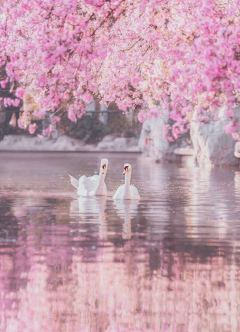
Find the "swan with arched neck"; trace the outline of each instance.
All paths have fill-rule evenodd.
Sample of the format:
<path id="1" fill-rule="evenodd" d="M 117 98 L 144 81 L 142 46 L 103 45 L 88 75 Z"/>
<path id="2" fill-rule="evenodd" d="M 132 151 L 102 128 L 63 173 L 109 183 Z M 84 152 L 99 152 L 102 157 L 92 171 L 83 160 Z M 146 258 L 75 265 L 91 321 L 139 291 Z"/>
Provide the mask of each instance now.
<path id="1" fill-rule="evenodd" d="M 75 179 L 74 177 L 70 176 L 70 179 L 71 183 L 77 190 L 78 195 L 81 196 L 87 197 L 88 196 L 107 196 L 107 188 L 105 183 L 105 179 L 108 167 L 108 159 L 104 158 L 101 161 L 99 175 L 95 175 L 90 177 L 85 176 L 85 175 L 81 176 L 79 180 Z"/>

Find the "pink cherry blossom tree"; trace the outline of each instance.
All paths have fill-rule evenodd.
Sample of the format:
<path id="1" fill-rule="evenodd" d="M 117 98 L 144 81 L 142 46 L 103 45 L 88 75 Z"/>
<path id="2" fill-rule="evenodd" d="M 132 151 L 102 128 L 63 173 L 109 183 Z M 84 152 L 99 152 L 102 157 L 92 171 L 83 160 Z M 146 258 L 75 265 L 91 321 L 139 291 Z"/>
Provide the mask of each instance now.
<path id="1" fill-rule="evenodd" d="M 6 65 L 7 75 L 1 83 L 3 85 L 12 80 L 17 80 L 22 87 L 17 97 L 22 98 L 26 89 L 34 95 L 42 111 L 49 110 L 60 113 L 64 110 L 68 110 L 69 118 L 75 122 L 84 112 L 85 104 L 95 98 L 100 98 L 104 104 L 115 101 L 122 110 L 141 106 L 140 121 L 159 114 L 157 106 L 161 105 L 162 110 L 170 107 L 170 116 L 175 122 L 164 135 L 170 140 L 176 139 L 189 128 L 189 113 L 195 112 L 204 117 L 208 113 L 217 113 L 219 107 L 225 106 L 231 123 L 227 128 L 227 132 L 237 138 L 239 125 L 234 118 L 234 107 L 239 104 L 240 92 L 240 17 L 239 9 L 240 1 L 220 0 L 102 0 L 9 0 L 2 3 L 0 18 L 0 57 L 2 65 Z"/>

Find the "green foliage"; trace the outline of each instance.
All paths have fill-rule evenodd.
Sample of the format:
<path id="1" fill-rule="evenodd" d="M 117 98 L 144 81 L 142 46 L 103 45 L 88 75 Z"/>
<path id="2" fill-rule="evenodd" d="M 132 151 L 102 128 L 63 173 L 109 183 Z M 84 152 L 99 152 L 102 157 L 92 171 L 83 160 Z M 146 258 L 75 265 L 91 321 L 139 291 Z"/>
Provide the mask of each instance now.
<path id="1" fill-rule="evenodd" d="M 65 132 L 68 136 L 82 140 L 83 140 L 87 143 L 92 143 L 100 141 L 105 136 L 111 133 L 111 129 L 97 119 L 96 120 L 96 116 L 86 115 L 88 116 L 84 116 L 75 123 L 71 122 L 70 120 L 66 119 L 66 117 L 62 119 L 62 123 Z"/>
<path id="2" fill-rule="evenodd" d="M 67 117 L 67 114 L 61 117 L 61 127 L 63 132 L 67 135 L 71 137 L 83 140 L 87 143 L 96 143 L 102 140 L 105 135 L 112 134 L 120 135 L 126 137 L 138 137 L 141 129 L 141 125 L 136 118 L 130 121 L 123 112 L 111 112 L 111 110 L 108 114 L 108 124 L 106 125 L 99 120 L 99 113 L 94 113 L 91 115 L 85 115 L 75 123 L 70 121 Z"/>
<path id="3" fill-rule="evenodd" d="M 139 137 L 141 129 L 141 124 L 135 116 L 131 119 L 127 118 L 124 112 L 114 113 L 109 112 L 108 121 L 108 125 L 111 130 L 111 133 L 115 133 L 120 135 L 124 137 Z"/>

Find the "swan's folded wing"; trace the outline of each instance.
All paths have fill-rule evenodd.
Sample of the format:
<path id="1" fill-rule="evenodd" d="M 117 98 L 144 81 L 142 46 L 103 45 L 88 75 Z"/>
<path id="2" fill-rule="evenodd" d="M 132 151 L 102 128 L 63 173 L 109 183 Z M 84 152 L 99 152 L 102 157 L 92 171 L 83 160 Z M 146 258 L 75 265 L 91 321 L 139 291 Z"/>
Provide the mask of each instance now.
<path id="1" fill-rule="evenodd" d="M 92 183 L 96 183 L 97 184 L 99 179 L 99 175 L 93 175 L 93 176 L 86 178 L 89 179 Z"/>
<path id="2" fill-rule="evenodd" d="M 81 176 L 79 180 L 78 194 L 78 195 L 83 196 L 88 196 L 88 190 L 87 186 L 88 182 L 87 178 L 84 174 L 84 176 Z"/>
<path id="3" fill-rule="evenodd" d="M 114 195 L 113 197 L 114 201 L 116 199 L 123 199 L 124 193 L 124 191 L 125 185 L 121 185 L 117 190 Z"/>
<path id="4" fill-rule="evenodd" d="M 87 178 L 89 181 L 88 185 L 89 191 L 91 191 L 95 190 L 98 184 L 99 176 L 100 175 L 95 175 Z"/>
<path id="5" fill-rule="evenodd" d="M 82 176 L 79 180 L 79 183 L 78 194 L 84 196 L 88 196 L 88 195 L 91 191 L 95 190 L 98 182 L 98 175 L 95 175 L 91 177 Z"/>
<path id="6" fill-rule="evenodd" d="M 70 181 L 74 188 L 75 187 L 77 190 L 79 186 L 79 181 L 70 175 L 69 174 L 70 180 Z"/>
<path id="7" fill-rule="evenodd" d="M 137 188 L 133 185 L 130 186 L 131 199 L 137 199 L 135 200 L 140 199 L 140 196 Z"/>

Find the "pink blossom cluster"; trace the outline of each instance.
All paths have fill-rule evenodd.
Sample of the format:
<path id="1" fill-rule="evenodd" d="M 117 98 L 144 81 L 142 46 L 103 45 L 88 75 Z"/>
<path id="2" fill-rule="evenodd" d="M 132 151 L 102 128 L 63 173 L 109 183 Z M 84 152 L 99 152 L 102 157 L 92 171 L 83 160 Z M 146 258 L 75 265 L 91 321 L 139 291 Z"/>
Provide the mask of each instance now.
<path id="1" fill-rule="evenodd" d="M 172 142 L 175 140 L 176 140 L 182 135 L 188 132 L 189 128 L 189 124 L 176 122 L 174 125 L 170 126 L 169 124 L 165 124 L 163 127 L 163 138 L 167 141 Z"/>
<path id="2" fill-rule="evenodd" d="M 239 13 L 240 1 L 190 0 L 95 0 L 51 0 L 47 1 L 33 0 L 10 0 L 2 2 L 0 18 L 0 64 L 6 64 L 7 77 L 0 82 L 3 89 L 9 81 L 17 80 L 22 87 L 38 93 L 41 110 L 57 110 L 63 107 L 69 111 L 69 118 L 75 122 L 84 111 L 84 105 L 94 98 L 99 98 L 105 103 L 115 101 L 122 110 L 144 106 L 144 111 L 139 112 L 139 120 L 143 121 L 156 115 L 151 111 L 158 101 L 163 108 L 170 104 L 170 116 L 178 124 L 171 129 L 174 140 L 186 129 L 187 114 L 195 110 L 204 116 L 206 112 L 216 113 L 220 107 L 227 106 L 228 114 L 240 102 L 240 17 Z M 17 91 L 16 96 L 21 99 L 24 94 L 24 89 Z M 185 125 L 180 123 L 181 118 Z"/>
<path id="3" fill-rule="evenodd" d="M 239 123 L 235 121 L 230 121 L 226 126 L 225 124 L 224 128 L 227 134 L 232 134 L 236 133 L 236 132 L 239 128 L 240 127 L 240 123 Z M 235 137 L 234 135 L 233 137 Z"/>
<path id="4" fill-rule="evenodd" d="M 43 136 L 50 135 L 52 133 L 53 129 L 53 125 L 49 125 L 49 127 L 47 129 L 43 130 L 42 134 L 43 132 Z"/>
<path id="5" fill-rule="evenodd" d="M 30 112 L 28 111 L 24 111 L 26 112 L 21 113 L 21 115 L 19 119 L 18 120 L 18 127 L 22 129 L 26 129 L 28 128 L 30 129 L 30 133 L 34 133 L 32 132 L 34 127 L 28 127 L 31 125 Z"/>
<path id="6" fill-rule="evenodd" d="M 150 119 L 154 117 L 154 118 L 158 118 L 158 117 L 160 114 L 159 109 L 158 111 L 157 107 L 154 107 L 154 108 L 143 110 L 141 110 L 138 114 L 138 119 L 142 124 L 145 121 Z"/>
<path id="7" fill-rule="evenodd" d="M 225 116 L 228 116 L 232 118 L 234 117 L 234 111 L 232 109 L 228 109 L 225 114 L 227 115 Z"/>
<path id="8" fill-rule="evenodd" d="M 37 128 L 37 126 L 35 122 L 34 124 L 30 124 L 29 126 L 29 130 L 30 134 L 34 134 Z"/>
<path id="9" fill-rule="evenodd" d="M 21 99 L 23 99 L 23 97 L 25 93 L 25 89 L 24 89 L 20 87 L 19 86 L 16 90 L 15 94 L 16 96 L 17 97 Z"/>
<path id="10" fill-rule="evenodd" d="M 4 98 L 4 105 L 6 108 L 10 106 L 18 107 L 20 103 L 20 99 L 16 98 L 14 99 L 8 98 Z"/>
<path id="11" fill-rule="evenodd" d="M 5 89 L 9 80 L 8 79 L 7 77 L 6 79 L 1 81 L 0 84 L 2 89 Z"/>

